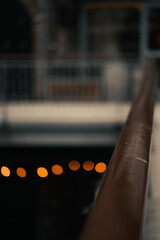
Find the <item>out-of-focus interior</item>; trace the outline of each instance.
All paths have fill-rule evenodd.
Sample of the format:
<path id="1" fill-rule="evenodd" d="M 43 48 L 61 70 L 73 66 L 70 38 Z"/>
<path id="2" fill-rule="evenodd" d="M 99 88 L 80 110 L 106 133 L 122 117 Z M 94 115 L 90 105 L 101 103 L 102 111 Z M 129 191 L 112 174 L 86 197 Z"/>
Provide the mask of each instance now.
<path id="1" fill-rule="evenodd" d="M 160 1 L 122 1 L 60 0 L 5 0 L 0 2 L 0 133 L 1 171 L 0 175 L 2 228 L 1 238 L 7 240 L 12 239 L 55 240 L 73 240 L 77 239 L 97 193 L 120 133 L 130 109 L 131 104 L 137 93 L 143 79 L 146 56 L 160 57 Z M 157 170 L 157 183 L 151 183 L 156 203 L 159 198 L 157 187 L 159 182 L 157 157 L 158 153 L 158 132 L 153 139 L 155 149 L 153 153 L 154 164 L 151 168 L 151 179 Z M 151 238 L 149 223 L 146 228 L 145 240 L 158 239 L 158 234 Z M 157 103 L 155 122 L 158 130 L 159 110 Z M 157 100 L 160 95 L 158 89 Z"/>

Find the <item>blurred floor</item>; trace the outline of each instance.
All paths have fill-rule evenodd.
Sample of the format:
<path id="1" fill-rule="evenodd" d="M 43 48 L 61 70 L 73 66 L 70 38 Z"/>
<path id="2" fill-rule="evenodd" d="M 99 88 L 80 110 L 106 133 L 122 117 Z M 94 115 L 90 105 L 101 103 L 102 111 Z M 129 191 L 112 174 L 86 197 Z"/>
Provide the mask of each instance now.
<path id="1" fill-rule="evenodd" d="M 144 240 L 159 240 L 160 238 L 160 104 L 157 104 L 155 109 L 154 120 L 153 135 L 152 142 L 152 146 L 150 164 L 149 185 L 149 189 L 147 202 L 146 209 L 146 219 L 144 227 Z"/>
<path id="2" fill-rule="evenodd" d="M 94 122 L 105 123 L 120 122 L 125 121 L 129 108 L 129 104 L 121 102 L 119 103 L 116 102 L 104 103 L 93 102 L 89 103 L 84 102 L 80 103 L 81 102 L 73 103 L 58 103 L 42 102 L 38 103 L 33 102 L 29 103 L 18 103 L 4 104 L 6 105 L 0 104 L 0 121 L 5 117 L 8 122 L 13 123 L 60 123 L 75 122 L 84 123 L 88 122 L 90 123 Z"/>
<path id="3" fill-rule="evenodd" d="M 52 145 L 56 146 L 61 145 L 65 146 L 72 145 L 97 145 L 115 145 L 122 126 L 129 110 L 129 104 L 123 103 L 115 104 L 117 103 L 33 103 L 31 104 L 25 103 L 19 104 L 6 104 L 5 106 L 1 105 L 0 110 L 0 121 L 6 124 L 0 124 L 0 132 L 2 133 L 0 136 L 0 145 L 18 144 L 29 145 L 39 145 L 43 146 Z"/>

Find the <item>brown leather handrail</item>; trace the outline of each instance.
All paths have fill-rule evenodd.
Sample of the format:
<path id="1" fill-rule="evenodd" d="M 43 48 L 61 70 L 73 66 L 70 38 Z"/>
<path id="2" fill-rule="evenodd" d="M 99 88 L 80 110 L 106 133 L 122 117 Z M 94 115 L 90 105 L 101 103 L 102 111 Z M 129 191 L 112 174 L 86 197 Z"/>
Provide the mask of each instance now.
<path id="1" fill-rule="evenodd" d="M 139 93 L 134 102 L 113 154 L 107 171 L 105 175 L 99 192 L 92 209 L 84 226 L 79 239 L 82 240 L 138 240 L 141 238 L 142 234 L 144 215 L 144 210 L 146 195 L 150 149 L 153 117 L 154 102 L 156 85 L 157 69 L 155 61 L 150 61 L 150 67 L 147 66 L 143 82 Z"/>

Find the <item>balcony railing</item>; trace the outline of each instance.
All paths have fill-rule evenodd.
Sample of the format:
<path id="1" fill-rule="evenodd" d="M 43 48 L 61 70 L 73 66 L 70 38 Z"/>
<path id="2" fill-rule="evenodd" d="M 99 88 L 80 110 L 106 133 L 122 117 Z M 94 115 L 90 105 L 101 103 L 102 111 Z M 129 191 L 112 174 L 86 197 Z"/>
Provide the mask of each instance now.
<path id="1" fill-rule="evenodd" d="M 84 58 L 80 59 L 66 59 L 58 58 L 53 60 L 48 58 L 44 60 L 12 60 L 14 59 L 6 60 L 0 60 L 0 101 L 3 102 L 50 101 L 81 101 L 79 102 L 88 101 L 92 102 L 99 101 L 126 101 L 131 100 L 134 96 L 141 81 L 143 70 L 141 62 L 136 59 L 115 59 L 110 60 L 106 59 L 88 59 Z"/>

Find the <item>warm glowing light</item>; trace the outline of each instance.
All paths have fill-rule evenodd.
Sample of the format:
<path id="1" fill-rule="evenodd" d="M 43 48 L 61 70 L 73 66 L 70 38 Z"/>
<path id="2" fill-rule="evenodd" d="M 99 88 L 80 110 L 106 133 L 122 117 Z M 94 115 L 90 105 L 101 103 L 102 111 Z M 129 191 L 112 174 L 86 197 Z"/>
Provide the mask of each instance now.
<path id="1" fill-rule="evenodd" d="M 1 174 L 6 177 L 9 177 L 10 175 L 10 171 L 8 167 L 4 166 L 2 166 L 1 169 Z"/>
<path id="2" fill-rule="evenodd" d="M 59 165 L 53 165 L 52 168 L 52 172 L 56 175 L 61 175 L 63 172 L 63 168 Z"/>
<path id="3" fill-rule="evenodd" d="M 18 170 L 16 171 L 18 176 L 22 178 L 25 178 L 26 176 L 26 170 L 24 168 L 20 167 L 16 169 Z"/>
<path id="4" fill-rule="evenodd" d="M 44 178 L 48 176 L 48 172 L 46 168 L 42 167 L 40 167 L 37 169 L 37 173 L 39 177 Z"/>
<path id="5" fill-rule="evenodd" d="M 100 162 L 96 164 L 95 169 L 96 172 L 101 173 L 105 172 L 106 168 L 106 164 L 102 162 Z"/>
<path id="6" fill-rule="evenodd" d="M 79 170 L 80 166 L 80 163 L 78 161 L 74 160 L 70 162 L 69 163 L 69 167 L 72 171 L 76 171 Z"/>
<path id="7" fill-rule="evenodd" d="M 83 164 L 83 169 L 87 171 L 89 171 L 93 170 L 94 166 L 94 162 L 92 161 L 85 161 Z"/>

